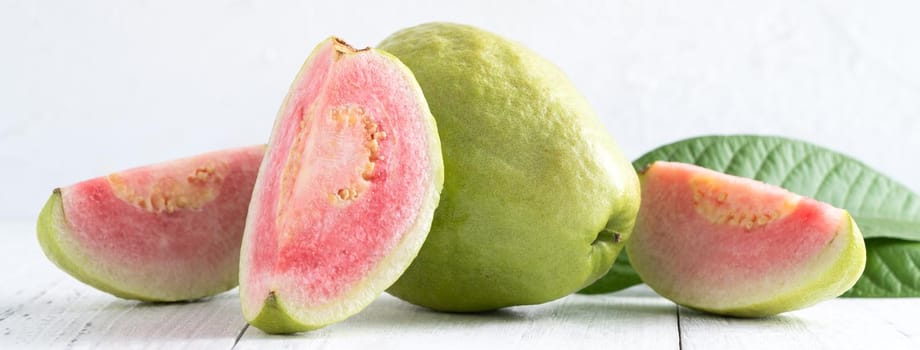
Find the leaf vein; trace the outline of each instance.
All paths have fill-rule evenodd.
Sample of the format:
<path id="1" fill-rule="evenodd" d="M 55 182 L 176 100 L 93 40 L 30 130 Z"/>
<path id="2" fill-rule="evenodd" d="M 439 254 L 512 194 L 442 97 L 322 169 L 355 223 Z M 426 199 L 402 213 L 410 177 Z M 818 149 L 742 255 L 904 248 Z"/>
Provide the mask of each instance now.
<path id="1" fill-rule="evenodd" d="M 701 152 L 694 155 L 693 160 L 693 164 L 700 165 L 701 162 L 700 162 L 703 157 L 707 154 L 711 147 L 717 143 L 718 142 L 707 142 Z M 717 169 L 712 169 L 715 170 Z"/>
<path id="2" fill-rule="evenodd" d="M 774 144 L 766 154 L 764 158 L 761 161 L 754 173 L 755 178 L 762 181 L 766 180 L 762 175 L 761 171 L 763 171 L 764 167 L 775 153 L 781 146 L 783 142 L 775 142 Z"/>
<path id="3" fill-rule="evenodd" d="M 850 185 L 845 193 L 842 201 L 841 202 L 841 207 L 848 207 L 849 205 L 848 200 L 853 192 L 855 188 L 855 184 L 859 184 L 865 173 L 862 167 L 857 167 L 858 171 L 859 171 L 855 178 L 852 182 L 851 187 Z"/>
<path id="4" fill-rule="evenodd" d="M 785 175 L 779 183 L 779 187 L 788 188 L 786 184 L 792 174 L 796 172 L 794 171 L 817 152 L 810 151 L 806 151 L 804 157 L 800 158 L 793 162 L 793 165 Z"/>
<path id="5" fill-rule="evenodd" d="M 815 191 L 814 196 L 816 198 L 822 197 L 829 198 L 821 195 L 824 188 L 829 182 L 836 170 L 845 163 L 839 159 L 836 159 L 834 165 L 829 168 L 823 175 L 820 183 Z"/>
<path id="6" fill-rule="evenodd" d="M 742 153 L 742 151 L 756 143 L 757 142 L 750 142 L 747 140 L 741 140 L 737 148 L 733 147 L 732 152 L 725 166 L 726 171 L 733 168 L 734 163 L 738 155 Z M 737 171 L 732 175 L 741 175 Z"/>

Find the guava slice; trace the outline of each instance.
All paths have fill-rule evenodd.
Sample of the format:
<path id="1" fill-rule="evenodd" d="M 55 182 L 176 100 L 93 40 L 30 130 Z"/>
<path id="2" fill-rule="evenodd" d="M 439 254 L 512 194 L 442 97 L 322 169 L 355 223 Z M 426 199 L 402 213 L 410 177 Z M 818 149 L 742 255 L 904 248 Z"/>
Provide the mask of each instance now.
<path id="1" fill-rule="evenodd" d="M 415 257 L 427 235 L 443 182 L 443 166 L 437 129 L 421 90 L 410 71 L 397 59 L 383 52 L 367 48 L 357 50 L 335 37 L 318 44 L 299 72 L 279 113 L 258 178 L 250 207 L 241 254 L 240 293 L 244 317 L 251 324 L 269 333 L 289 333 L 315 329 L 344 319 L 360 311 L 395 281 Z"/>
<path id="2" fill-rule="evenodd" d="M 122 298 L 149 301 L 174 301 L 196 299 L 229 290 L 237 285 L 240 244 L 250 197 L 265 146 L 256 146 L 224 150 L 118 172 L 54 190 L 39 216 L 37 228 L 40 245 L 49 259 L 63 270 L 79 280 L 96 288 Z"/>
<path id="3" fill-rule="evenodd" d="M 633 266 L 644 282 L 661 295 L 681 305 L 708 312 L 743 317 L 762 317 L 802 308 L 840 295 L 854 285 L 865 267 L 865 248 L 860 230 L 846 211 L 759 181 L 724 174 L 690 164 L 658 161 L 650 165 L 640 177 L 642 184 L 642 202 L 633 236 L 626 246 Z"/>

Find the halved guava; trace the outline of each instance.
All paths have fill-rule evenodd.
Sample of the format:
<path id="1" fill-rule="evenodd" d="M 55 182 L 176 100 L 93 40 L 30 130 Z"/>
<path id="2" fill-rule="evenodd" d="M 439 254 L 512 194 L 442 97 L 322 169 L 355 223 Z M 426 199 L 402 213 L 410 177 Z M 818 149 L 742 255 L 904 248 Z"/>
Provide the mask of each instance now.
<path id="1" fill-rule="evenodd" d="M 660 294 L 681 305 L 708 312 L 744 317 L 761 317 L 806 307 L 841 294 L 854 285 L 865 267 L 865 246 L 857 225 L 845 210 L 754 180 L 732 176 L 689 164 L 655 161 L 640 176 L 642 184 L 642 200 L 635 230 L 627 248 L 632 264 L 645 283 Z"/>
<path id="2" fill-rule="evenodd" d="M 269 333 L 289 333 L 314 329 L 342 320 L 360 311 L 395 281 L 414 259 L 427 235 L 443 182 L 443 166 L 437 129 L 421 90 L 410 71 L 397 59 L 381 51 L 366 49 L 356 50 L 337 38 L 330 38 L 317 46 L 295 79 L 277 118 L 251 202 L 241 253 L 240 293 L 244 317 L 251 324 Z"/>
<path id="3" fill-rule="evenodd" d="M 219 151 L 115 173 L 54 190 L 39 216 L 37 228 L 39 241 L 47 257 L 63 270 L 81 281 L 118 297 L 148 301 L 174 301 L 196 299 L 229 290 L 237 285 L 240 244 L 250 197 L 265 147 L 260 145 Z"/>

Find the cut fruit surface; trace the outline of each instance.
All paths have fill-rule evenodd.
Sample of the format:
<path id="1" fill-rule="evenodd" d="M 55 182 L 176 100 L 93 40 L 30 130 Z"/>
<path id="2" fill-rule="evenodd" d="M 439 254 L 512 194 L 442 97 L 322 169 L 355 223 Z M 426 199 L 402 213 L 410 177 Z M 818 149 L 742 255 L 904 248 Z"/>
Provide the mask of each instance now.
<path id="1" fill-rule="evenodd" d="M 383 52 L 370 49 L 356 50 L 337 38 L 331 38 L 317 46 L 297 76 L 279 113 L 259 175 L 251 204 L 242 248 L 240 282 L 243 314 L 251 324 L 269 333 L 287 333 L 315 329 L 343 319 L 361 310 L 395 281 L 415 257 L 427 234 L 443 181 L 443 167 L 437 130 L 422 93 L 411 72 L 395 58 Z"/>
<path id="2" fill-rule="evenodd" d="M 865 248 L 859 229 L 846 211 L 758 181 L 728 175 L 688 164 L 655 161 L 642 174 L 642 202 L 633 236 L 627 246 L 632 265 L 646 283 L 658 293 L 682 305 L 709 312 L 747 317 L 766 316 L 801 308 L 842 294 L 856 282 L 865 265 Z"/>
<path id="3" fill-rule="evenodd" d="M 219 293 L 237 286 L 240 244 L 250 197 L 265 147 L 257 146 L 225 150 L 128 170 L 89 180 L 55 190 L 42 211 L 38 221 L 38 237 L 45 254 L 59 267 L 83 282 L 119 297 L 149 301 L 173 301 L 194 299 Z"/>

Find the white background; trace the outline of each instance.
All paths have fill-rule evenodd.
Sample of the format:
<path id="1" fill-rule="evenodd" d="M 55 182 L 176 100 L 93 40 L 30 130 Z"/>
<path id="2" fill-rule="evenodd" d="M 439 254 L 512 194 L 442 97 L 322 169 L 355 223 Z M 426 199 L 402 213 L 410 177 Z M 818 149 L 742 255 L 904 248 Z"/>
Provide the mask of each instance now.
<path id="1" fill-rule="evenodd" d="M 34 219 L 53 188 L 130 167 L 232 146 L 266 142 L 276 111 L 295 72 L 316 43 L 334 34 L 357 46 L 373 45 L 397 29 L 429 21 L 456 21 L 480 26 L 528 45 L 561 66 L 584 93 L 631 159 L 659 145 L 692 136 L 715 133 L 773 133 L 808 140 L 854 156 L 918 191 L 920 185 L 920 1 L 662 1 L 387 1 L 136 1 L 54 1 L 0 0 L 0 211 L 0 219 Z"/>

